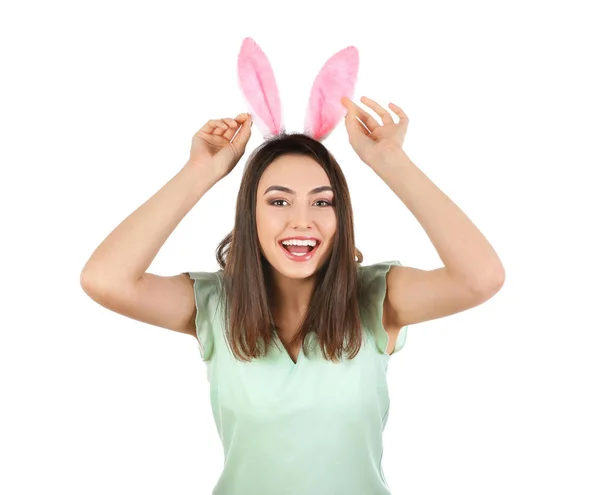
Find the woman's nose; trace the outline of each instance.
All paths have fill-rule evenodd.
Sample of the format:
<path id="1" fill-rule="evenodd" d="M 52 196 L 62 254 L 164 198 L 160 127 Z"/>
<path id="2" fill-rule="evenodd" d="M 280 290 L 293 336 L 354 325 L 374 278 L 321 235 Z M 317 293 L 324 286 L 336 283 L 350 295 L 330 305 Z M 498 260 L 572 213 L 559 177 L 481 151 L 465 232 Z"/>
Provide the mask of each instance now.
<path id="1" fill-rule="evenodd" d="M 308 208 L 300 206 L 295 206 L 297 207 L 292 208 L 290 221 L 293 227 L 309 227 L 312 222 L 310 216 L 310 212 Z"/>

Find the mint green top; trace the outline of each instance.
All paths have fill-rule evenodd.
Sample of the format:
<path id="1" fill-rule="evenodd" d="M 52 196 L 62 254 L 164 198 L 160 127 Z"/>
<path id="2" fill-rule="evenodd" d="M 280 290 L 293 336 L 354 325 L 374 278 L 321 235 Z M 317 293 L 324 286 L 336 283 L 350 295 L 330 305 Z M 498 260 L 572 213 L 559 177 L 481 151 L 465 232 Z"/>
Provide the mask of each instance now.
<path id="1" fill-rule="evenodd" d="M 302 349 L 295 364 L 279 340 L 277 347 L 271 346 L 266 356 L 251 362 L 237 361 L 227 344 L 218 301 L 222 272 L 187 272 L 194 281 L 194 290 L 197 310 L 196 327 L 201 357 L 207 367 L 212 412 L 224 449 L 224 469 L 211 495 L 328 495 L 333 494 L 356 495 L 387 495 L 391 493 L 382 470 L 382 434 L 386 424 L 390 406 L 386 376 L 389 358 L 404 346 L 408 326 L 402 327 L 392 355 L 385 354 L 388 338 L 382 325 L 383 303 L 386 290 L 386 275 L 391 265 L 401 265 L 397 260 L 359 267 L 359 275 L 368 286 L 370 312 L 363 319 L 363 347 L 353 360 L 345 358 L 337 363 L 325 360 L 316 345 L 307 358 Z M 307 338 L 316 338 L 312 332 Z"/>

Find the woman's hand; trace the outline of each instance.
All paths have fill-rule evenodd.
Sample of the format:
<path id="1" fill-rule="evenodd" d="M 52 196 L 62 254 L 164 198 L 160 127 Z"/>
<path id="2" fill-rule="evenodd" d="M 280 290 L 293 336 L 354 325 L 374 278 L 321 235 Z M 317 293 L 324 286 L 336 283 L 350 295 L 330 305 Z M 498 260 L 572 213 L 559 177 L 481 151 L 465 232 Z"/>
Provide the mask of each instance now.
<path id="1" fill-rule="evenodd" d="M 216 173 L 219 178 L 223 178 L 230 173 L 243 155 L 251 133 L 250 126 L 252 125 L 251 116 L 244 112 L 233 119 L 229 118 L 209 120 L 193 137 L 190 155 L 188 163 L 193 165 L 210 167 Z M 239 128 L 239 132 L 232 139 Z"/>
<path id="2" fill-rule="evenodd" d="M 385 109 L 369 98 L 362 97 L 361 101 L 371 108 L 381 117 L 383 125 L 381 125 L 367 112 L 344 96 L 341 101 L 348 111 L 345 121 L 350 143 L 357 154 L 366 164 L 370 166 L 392 153 L 402 150 L 403 143 L 408 124 L 408 118 L 401 108 L 392 103 L 388 104 L 392 110 L 400 119 L 398 123 L 394 123 L 392 115 Z"/>

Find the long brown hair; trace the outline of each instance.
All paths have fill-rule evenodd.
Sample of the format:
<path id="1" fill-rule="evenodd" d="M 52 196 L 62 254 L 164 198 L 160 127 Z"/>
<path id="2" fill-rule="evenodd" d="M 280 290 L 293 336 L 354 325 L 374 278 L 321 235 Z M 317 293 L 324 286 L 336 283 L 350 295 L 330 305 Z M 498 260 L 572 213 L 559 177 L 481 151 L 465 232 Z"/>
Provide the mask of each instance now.
<path id="1" fill-rule="evenodd" d="M 272 288 L 269 278 L 268 262 L 260 250 L 256 221 L 256 200 L 259 181 L 266 168 L 278 157 L 288 154 L 311 156 L 325 170 L 333 190 L 337 225 L 330 256 L 316 274 L 316 285 L 306 314 L 290 345 L 302 342 L 306 354 L 306 335 L 314 330 L 324 358 L 337 362 L 344 351 L 350 353 L 349 359 L 355 358 L 361 347 L 362 334 L 358 295 L 358 268 L 363 259 L 362 253 L 355 247 L 353 216 L 348 186 L 339 164 L 322 143 L 303 133 L 288 134 L 284 132 L 268 139 L 252 152 L 246 164 L 237 198 L 234 228 L 219 244 L 216 251 L 217 260 L 222 270 L 222 298 L 227 341 L 238 360 L 247 361 L 264 355 L 277 335 L 269 304 Z"/>

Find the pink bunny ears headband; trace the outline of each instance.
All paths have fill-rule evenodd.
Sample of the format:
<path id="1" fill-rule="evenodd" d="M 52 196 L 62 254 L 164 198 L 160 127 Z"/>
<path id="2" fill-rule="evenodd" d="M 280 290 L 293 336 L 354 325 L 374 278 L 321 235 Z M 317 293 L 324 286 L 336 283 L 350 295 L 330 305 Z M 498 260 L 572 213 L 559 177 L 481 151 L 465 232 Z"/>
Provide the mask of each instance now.
<path id="1" fill-rule="evenodd" d="M 349 46 L 330 57 L 320 70 L 312 86 L 304 124 L 304 133 L 322 142 L 348 112 L 341 102 L 342 95 L 352 100 L 358 70 L 358 51 L 356 47 Z M 279 92 L 272 67 L 265 54 L 252 38 L 248 37 L 243 40 L 238 57 L 238 83 L 248 105 L 251 109 L 252 120 L 257 123 L 257 127 L 265 138 L 281 134 L 285 129 L 282 119 Z"/>

